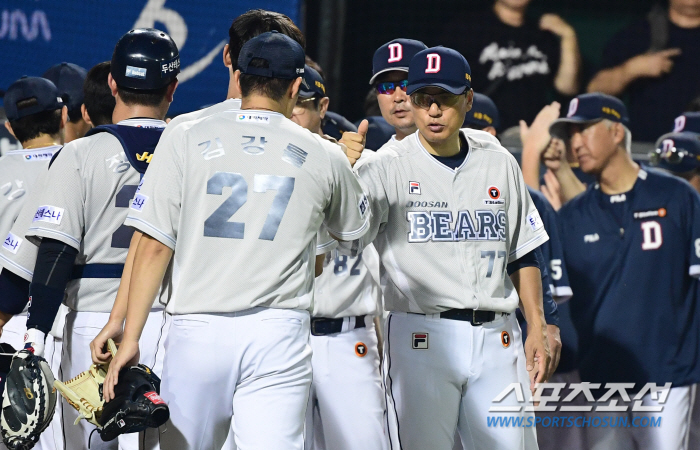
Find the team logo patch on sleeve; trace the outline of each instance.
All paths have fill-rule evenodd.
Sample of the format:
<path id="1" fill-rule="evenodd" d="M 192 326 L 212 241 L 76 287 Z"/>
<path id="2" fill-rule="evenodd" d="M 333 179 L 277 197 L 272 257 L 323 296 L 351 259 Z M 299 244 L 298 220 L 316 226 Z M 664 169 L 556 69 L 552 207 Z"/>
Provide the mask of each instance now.
<path id="1" fill-rule="evenodd" d="M 362 195 L 362 196 L 358 205 L 358 209 L 362 218 L 364 218 L 367 211 L 369 207 L 369 203 L 367 198 L 366 195 Z"/>
<path id="2" fill-rule="evenodd" d="M 421 195 L 421 191 L 420 184 L 419 182 L 409 181 L 409 194 L 420 195 Z"/>
<path id="3" fill-rule="evenodd" d="M 17 236 L 10 232 L 6 238 L 3 243 L 3 248 L 4 248 L 14 254 L 16 254 L 22 243 L 23 239 Z"/>
<path id="4" fill-rule="evenodd" d="M 423 332 L 419 333 L 412 333 L 412 349 L 428 349 L 428 340 L 429 336 L 427 332 Z"/>
<path id="5" fill-rule="evenodd" d="M 532 212 L 527 216 L 527 221 L 533 231 L 536 231 L 540 229 L 544 226 L 538 211 L 536 210 Z"/>
<path id="6" fill-rule="evenodd" d="M 508 332 L 507 331 L 503 331 L 501 334 L 501 341 L 504 348 L 506 348 L 510 347 L 511 343 L 511 338 Z"/>
<path id="7" fill-rule="evenodd" d="M 37 212 L 36 212 L 32 222 L 36 222 L 40 221 L 58 225 L 60 224 L 64 215 L 64 209 L 49 205 L 45 205 L 38 208 Z"/>
<path id="8" fill-rule="evenodd" d="M 356 356 L 361 357 L 365 357 L 367 354 L 367 348 L 365 344 L 361 342 L 357 342 L 355 346 L 355 352 Z"/>
<path id="9" fill-rule="evenodd" d="M 146 196 L 142 194 L 136 194 L 131 203 L 130 209 L 140 212 L 142 211 L 144 205 L 148 199 L 148 196 Z"/>

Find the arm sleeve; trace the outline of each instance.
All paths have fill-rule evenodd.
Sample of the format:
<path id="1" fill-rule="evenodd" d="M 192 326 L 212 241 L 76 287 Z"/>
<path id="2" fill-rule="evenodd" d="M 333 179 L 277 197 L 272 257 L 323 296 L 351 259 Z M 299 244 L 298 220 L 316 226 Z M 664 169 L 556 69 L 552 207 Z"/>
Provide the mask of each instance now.
<path id="1" fill-rule="evenodd" d="M 517 260 L 546 242 L 549 238 L 539 213 L 527 189 L 520 169 L 513 157 L 509 158 L 511 174 L 510 180 L 511 184 L 508 195 L 510 196 L 507 212 L 510 242 L 509 263 Z"/>
<path id="2" fill-rule="evenodd" d="M 337 247 L 337 241 L 331 237 L 324 225 L 322 225 L 317 234 L 316 255 L 321 255 L 329 252 L 333 250 Z"/>
<path id="3" fill-rule="evenodd" d="M 47 174 L 45 186 L 38 198 L 37 207 L 27 232 L 26 237 L 37 245 L 42 238 L 50 238 L 64 243 L 76 249 L 80 249 L 84 227 L 85 196 L 80 162 L 75 146 L 68 144 L 54 161 Z"/>
<path id="4" fill-rule="evenodd" d="M 537 267 L 541 271 L 546 270 L 544 266 L 540 264 L 540 261 L 544 261 L 540 247 L 524 255 L 520 258 L 515 261 L 509 263 L 506 268 L 508 275 L 512 275 L 513 273 L 526 267 Z"/>
<path id="5" fill-rule="evenodd" d="M 558 217 L 555 211 L 547 201 L 537 210 L 540 210 L 544 225 L 550 239 L 541 247 L 545 264 L 549 273 L 548 281 L 551 294 L 557 302 L 562 302 L 570 299 L 573 294 L 569 281 L 561 238 L 561 231 Z"/>
<path id="6" fill-rule="evenodd" d="M 176 242 L 180 216 L 182 193 L 183 172 L 182 153 L 176 150 L 175 144 L 184 145 L 184 132 L 182 127 L 178 127 L 164 140 L 160 140 L 157 146 L 152 160 L 140 184 L 130 205 L 129 212 L 125 224 L 131 226 L 148 235 L 174 250 Z"/>
<path id="7" fill-rule="evenodd" d="M 39 247 L 33 280 L 29 288 L 30 302 L 27 319 L 27 329 L 36 328 L 45 333 L 49 333 L 64 296 L 65 289 L 70 280 L 73 267 L 78 251 L 74 248 L 62 242 L 45 237 Z"/>
<path id="8" fill-rule="evenodd" d="M 9 314 L 18 314 L 22 312 L 28 301 L 29 289 L 29 282 L 22 278 L 7 270 L 0 271 L 0 292 L 3 292 L 0 296 L 0 311 Z"/>
<path id="9" fill-rule="evenodd" d="M 330 234 L 344 240 L 353 240 L 361 237 L 366 233 L 371 215 L 369 201 L 360 184 L 347 159 L 337 145 L 325 143 L 335 148 L 328 151 L 332 171 L 331 190 L 331 199 L 325 211 L 325 224 Z"/>

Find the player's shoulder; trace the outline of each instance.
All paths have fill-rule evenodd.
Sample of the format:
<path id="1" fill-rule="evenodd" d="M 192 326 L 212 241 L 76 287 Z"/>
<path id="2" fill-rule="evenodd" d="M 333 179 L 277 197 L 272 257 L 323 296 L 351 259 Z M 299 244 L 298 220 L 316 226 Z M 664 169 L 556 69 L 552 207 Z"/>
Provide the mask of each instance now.
<path id="1" fill-rule="evenodd" d="M 491 156 L 502 157 L 510 161 L 515 161 L 514 157 L 506 148 L 502 146 L 500 142 L 496 137 L 485 131 L 468 128 L 464 128 L 459 131 L 466 138 L 471 150 L 478 151 L 482 151 L 487 153 Z"/>
<path id="2" fill-rule="evenodd" d="M 241 102 L 240 99 L 227 99 L 225 101 L 191 112 L 178 115 L 171 120 L 167 128 L 174 128 L 183 123 L 193 121 L 214 115 L 220 112 L 231 110 L 236 110 L 240 109 Z"/>
<path id="3" fill-rule="evenodd" d="M 670 174 L 659 169 L 645 167 L 640 169 L 639 176 L 651 190 L 661 189 L 667 192 L 672 189 L 678 192 L 696 192 L 690 183 L 684 179 L 674 175 Z"/>
<path id="4" fill-rule="evenodd" d="M 537 209 L 542 212 L 552 207 L 546 197 L 542 193 L 535 189 L 527 185 L 527 189 Z"/>

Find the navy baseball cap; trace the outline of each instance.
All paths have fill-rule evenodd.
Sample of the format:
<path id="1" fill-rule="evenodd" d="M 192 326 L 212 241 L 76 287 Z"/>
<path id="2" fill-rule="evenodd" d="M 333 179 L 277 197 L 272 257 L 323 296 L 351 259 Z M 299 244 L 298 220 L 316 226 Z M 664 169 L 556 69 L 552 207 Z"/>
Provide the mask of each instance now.
<path id="1" fill-rule="evenodd" d="M 305 64 L 302 82 L 299 92 L 299 97 L 308 98 L 315 96 L 326 97 L 324 80 L 316 70 Z"/>
<path id="2" fill-rule="evenodd" d="M 680 132 L 678 133 L 668 133 L 661 136 L 656 143 L 656 148 L 650 155 L 650 162 L 652 166 L 658 167 L 674 173 L 682 173 L 689 172 L 700 167 L 700 134 L 689 132 Z"/>
<path id="3" fill-rule="evenodd" d="M 471 88 L 471 71 L 468 62 L 458 51 L 440 46 L 423 50 L 417 53 L 411 61 L 409 67 L 407 93 L 409 95 L 422 88 L 432 86 L 439 87 L 453 94 L 461 94 Z"/>
<path id="4" fill-rule="evenodd" d="M 289 37 L 276 31 L 269 31 L 261 34 L 247 41 L 241 49 L 238 60 L 238 67 L 243 74 L 253 75 L 271 78 L 292 79 L 303 76 L 305 64 L 305 53 L 301 45 Z M 250 65 L 251 61 L 261 59 L 266 62 L 265 67 L 255 67 Z"/>
<path id="5" fill-rule="evenodd" d="M 486 95 L 478 93 L 474 93 L 472 109 L 467 113 L 463 126 L 470 126 L 481 129 L 491 126 L 498 130 L 500 126 L 500 119 L 499 112 L 494 102 Z"/>
<path id="6" fill-rule="evenodd" d="M 562 118 L 558 119 L 551 124 L 549 131 L 550 135 L 564 140 L 568 139 L 568 124 L 573 123 L 589 123 L 607 119 L 611 121 L 621 123 L 627 127 L 629 127 L 630 122 L 626 107 L 622 101 L 615 97 L 606 94 L 598 93 L 586 93 L 578 96 L 571 100 L 566 118 Z"/>
<path id="7" fill-rule="evenodd" d="M 54 83 L 44 78 L 36 77 L 27 77 L 25 76 L 14 82 L 7 90 L 4 97 L 4 108 L 8 120 L 12 121 L 17 120 L 30 115 L 46 111 L 51 111 L 62 108 L 64 104 Z M 18 108 L 17 104 L 22 101 L 31 99 L 37 100 L 24 107 Z"/>
<path id="8" fill-rule="evenodd" d="M 87 73 L 86 69 L 74 64 L 64 62 L 53 66 L 46 71 L 42 76 L 55 84 L 64 102 L 68 108 L 68 111 L 71 121 L 82 117 L 80 109 L 84 99 L 83 86 Z"/>
<path id="9" fill-rule="evenodd" d="M 700 133 L 700 112 L 686 112 L 674 119 L 674 125 L 673 132 L 681 132 L 685 131 L 697 133 Z"/>
<path id="10" fill-rule="evenodd" d="M 374 84 L 378 76 L 383 73 L 394 70 L 398 70 L 408 72 L 410 63 L 415 54 L 428 48 L 423 42 L 415 40 L 399 38 L 391 41 L 383 45 L 375 51 L 373 58 L 373 74 L 368 84 Z"/>

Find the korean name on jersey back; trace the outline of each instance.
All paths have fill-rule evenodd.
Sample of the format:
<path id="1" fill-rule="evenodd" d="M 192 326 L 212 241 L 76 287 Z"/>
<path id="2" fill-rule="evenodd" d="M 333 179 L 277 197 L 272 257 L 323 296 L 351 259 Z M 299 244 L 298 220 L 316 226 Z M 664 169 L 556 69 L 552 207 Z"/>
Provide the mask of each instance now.
<path id="1" fill-rule="evenodd" d="M 462 241 L 467 240 L 480 241 L 484 240 L 495 241 L 506 241 L 506 214 L 504 209 L 494 210 L 477 210 L 472 213 L 466 210 L 459 211 L 454 218 L 452 211 L 446 210 L 418 211 L 407 211 L 407 219 L 409 223 L 408 242 L 417 243 L 433 241 L 440 242 Z M 434 202 L 442 206 L 444 202 Z M 413 202 L 422 204 L 427 202 Z"/>

